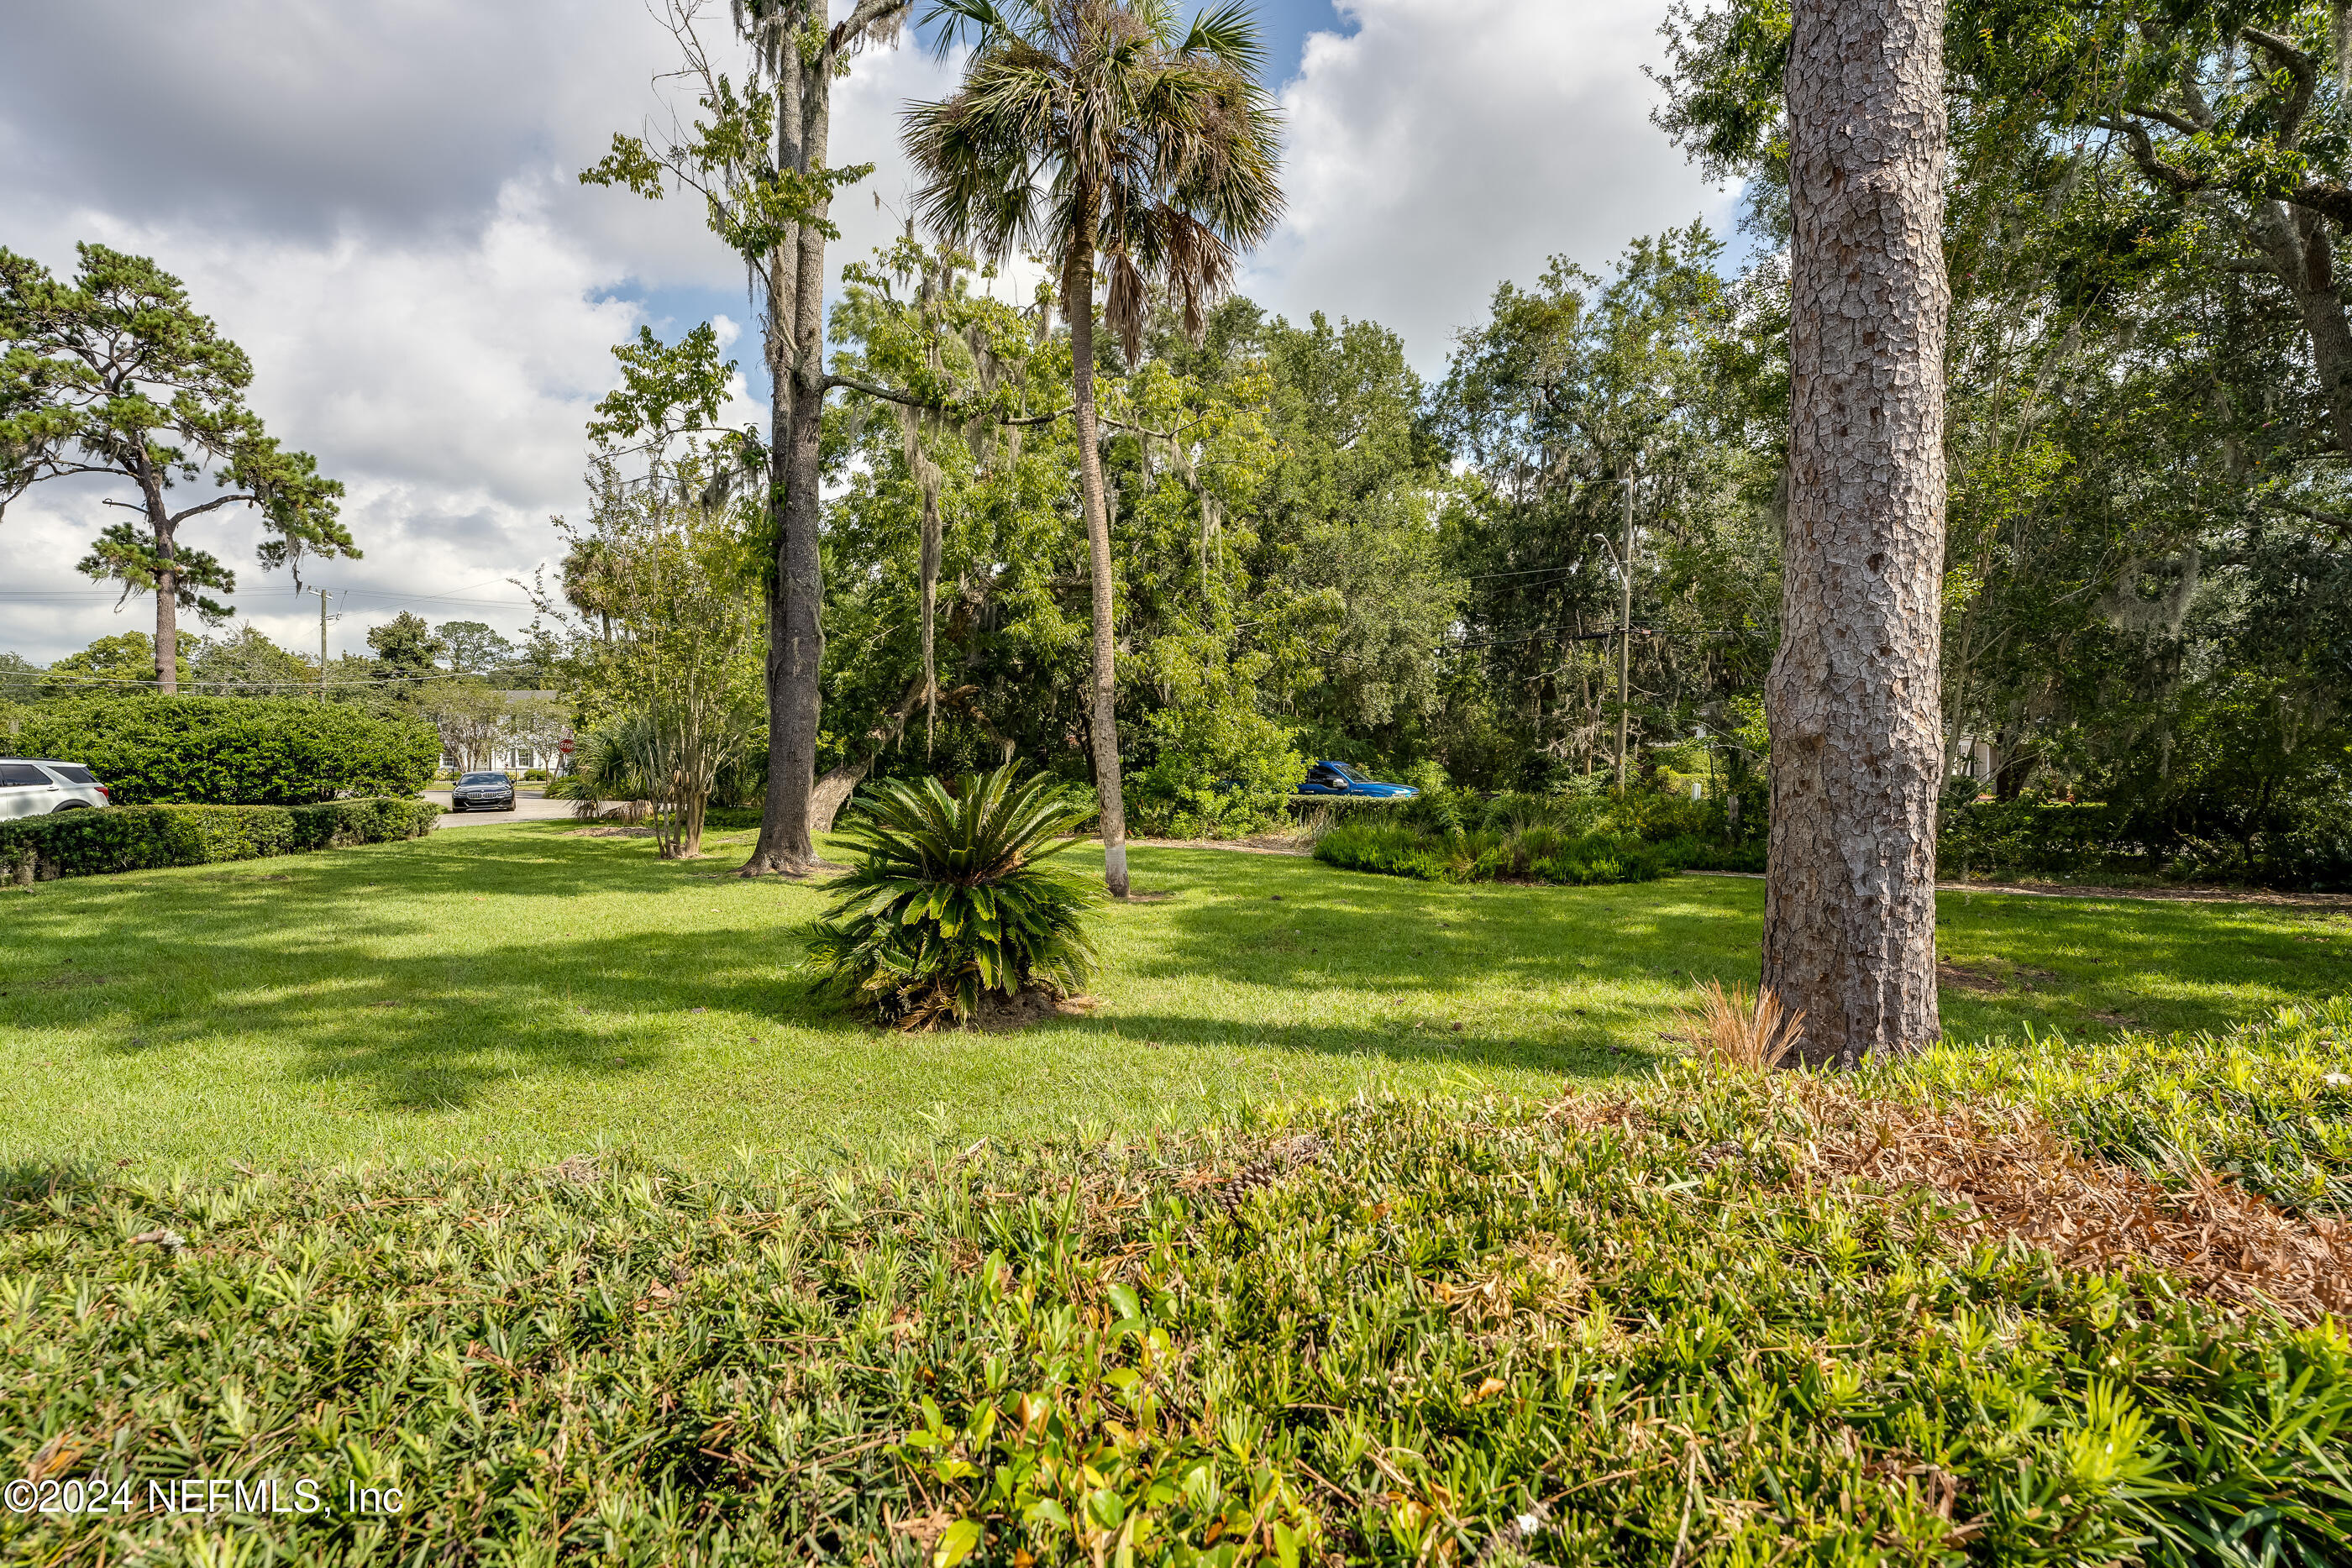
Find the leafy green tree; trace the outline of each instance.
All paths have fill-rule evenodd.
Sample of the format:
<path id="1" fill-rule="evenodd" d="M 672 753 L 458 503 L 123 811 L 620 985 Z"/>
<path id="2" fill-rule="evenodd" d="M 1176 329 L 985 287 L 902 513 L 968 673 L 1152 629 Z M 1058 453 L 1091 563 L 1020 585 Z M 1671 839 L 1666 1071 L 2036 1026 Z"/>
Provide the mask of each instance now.
<path id="1" fill-rule="evenodd" d="M 433 629 L 433 638 L 442 645 L 444 657 L 453 673 L 487 678 L 494 669 L 513 659 L 517 652 L 513 643 L 482 622 L 458 621 L 441 623 Z"/>
<path id="2" fill-rule="evenodd" d="M 139 517 L 107 527 L 78 569 L 95 579 L 155 595 L 156 684 L 167 694 L 176 690 L 177 616 L 184 608 L 215 624 L 234 612 L 207 593 L 234 591 L 234 573 L 215 557 L 183 541 L 182 529 L 199 516 L 237 504 L 259 510 L 268 537 L 257 551 L 262 568 L 299 567 L 305 554 L 355 557 L 360 553 L 336 515 L 341 484 L 321 477 L 310 455 L 284 449 L 245 402 L 253 372 L 247 356 L 191 307 L 182 283 L 148 259 L 83 243 L 75 279 L 62 283 L 30 258 L 0 249 L 0 505 L 43 480 L 89 475 L 129 482 L 136 500 L 107 499 Z M 209 476 L 221 493 L 186 506 L 182 489 Z"/>
<path id="3" fill-rule="evenodd" d="M 1223 600 L 1237 654 L 1261 656 L 1250 677 L 1268 714 L 1297 728 L 1316 755 L 1402 760 L 1425 754 L 1444 697 L 1442 653 L 1465 601 L 1441 522 L 1462 491 L 1422 413 L 1425 390 L 1394 333 L 1373 322 L 1269 319 L 1249 300 L 1231 299 L 1214 312 L 1197 350 L 1172 329 L 1156 334 L 1155 355 L 1233 405 L 1263 431 L 1263 453 L 1230 437 L 1202 454 L 1201 543 L 1202 553 L 1237 571 Z M 1232 436 L 1247 437 L 1248 425 L 1235 422 Z"/>
<path id="4" fill-rule="evenodd" d="M 0 653 L 0 706 L 23 705 L 39 700 L 42 667 L 12 651 Z"/>
<path id="5" fill-rule="evenodd" d="M 405 685 L 411 689 L 429 680 L 438 672 L 440 661 L 447 655 L 447 646 L 432 630 L 422 616 L 403 610 L 389 623 L 368 630 L 364 638 L 373 655 L 374 673 L 379 679 Z"/>
<path id="6" fill-rule="evenodd" d="M 275 697 L 315 695 L 319 688 L 319 669 L 314 663 L 277 645 L 257 629 L 247 625 L 234 634 L 206 639 L 198 645 L 189 662 L 188 682 L 197 692 L 223 696 Z"/>
<path id="7" fill-rule="evenodd" d="M 82 650 L 55 661 L 43 677 L 46 690 L 54 694 L 76 689 L 126 693 L 142 685 L 152 689 L 158 685 L 158 662 L 153 640 L 143 632 L 128 632 L 98 639 Z M 179 631 L 173 685 L 187 681 L 192 674 L 189 659 L 201 642 L 194 633 Z"/>
<path id="8" fill-rule="evenodd" d="M 1957 181 L 1953 216 L 1995 253 L 2033 213 L 2021 195 L 2064 201 L 2085 182 L 2118 166 L 2128 177 L 2127 199 L 2105 216 L 2074 225 L 2067 279 L 2077 308 L 2105 288 L 2165 267 L 2259 281 L 2252 306 L 2295 331 L 2306 361 L 2295 400 L 2297 434 L 2341 460 L 2352 455 L 2352 339 L 2336 257 L 2352 217 L 2352 119 L 2347 120 L 2344 12 L 2292 0 L 2152 9 L 2094 0 L 1957 0 L 1940 24 Z M 1769 210 L 1784 210 L 1786 141 L 1783 92 L 1791 13 L 1774 0 L 1730 0 L 1704 9 L 1680 5 L 1666 26 L 1672 65 L 1661 121 L 1718 172 L 1763 173 Z M 1965 280 L 1982 252 L 1958 235 L 1954 273 Z"/>
<path id="9" fill-rule="evenodd" d="M 1784 427 L 1766 371 L 1780 322 L 1758 306 L 1755 281 L 1720 276 L 1721 243 L 1696 225 L 1633 244 L 1606 279 L 1557 257 L 1532 287 L 1502 284 L 1486 321 L 1463 332 L 1446 378 L 1431 397 L 1431 423 L 1476 481 L 1449 519 L 1453 562 L 1466 585 L 1455 660 L 1476 677 L 1504 737 L 1504 771 L 1479 781 L 1538 788 L 1559 768 L 1590 774 L 1615 750 L 1628 501 L 1635 521 L 1629 727 L 1633 748 L 1686 737 L 1701 710 L 1759 684 L 1776 628 L 1777 549 L 1770 507 Z M 1482 771 L 1465 757 L 1457 773 L 1473 779 Z"/>
<path id="10" fill-rule="evenodd" d="M 1071 335 L 1071 385 L 1089 551 L 1093 616 L 1092 742 L 1108 886 L 1117 897 L 1128 892 L 1116 702 L 1114 574 L 1096 406 L 1095 295 L 1098 257 L 1109 272 L 1106 317 L 1130 365 L 1139 361 L 1150 285 L 1161 281 L 1181 302 L 1186 327 L 1198 333 L 1205 304 L 1229 283 L 1234 256 L 1268 235 L 1280 213 L 1277 116 L 1257 77 L 1263 51 L 1249 9 L 1238 0 L 1179 27 L 1172 9 L 1152 0 L 940 0 L 929 15 L 940 58 L 962 42 L 971 46 L 961 90 L 948 99 L 913 106 L 906 116 L 905 147 L 925 183 L 916 197 L 919 214 L 947 243 L 1003 262 L 1017 244 L 1043 255 L 1054 270 Z"/>

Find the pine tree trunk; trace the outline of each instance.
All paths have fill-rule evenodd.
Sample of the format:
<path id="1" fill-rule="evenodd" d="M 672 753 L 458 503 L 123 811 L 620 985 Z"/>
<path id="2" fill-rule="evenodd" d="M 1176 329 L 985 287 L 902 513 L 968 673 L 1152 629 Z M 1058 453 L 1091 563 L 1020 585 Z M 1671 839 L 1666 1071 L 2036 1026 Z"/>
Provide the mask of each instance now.
<path id="1" fill-rule="evenodd" d="M 1074 252 L 1066 280 L 1066 308 L 1071 327 L 1073 411 L 1080 460 L 1082 497 L 1088 538 L 1093 631 L 1091 685 L 1091 737 L 1108 892 L 1117 898 L 1129 894 L 1119 752 L 1116 727 L 1115 612 L 1114 578 L 1105 488 L 1098 447 L 1094 383 L 1093 257 L 1082 245 Z"/>
<path id="2" fill-rule="evenodd" d="M 1801 1053 L 1806 1062 L 1852 1067 L 1872 1052 L 1914 1052 L 1937 1037 L 1934 890 L 1936 813 L 1940 782 L 1939 606 L 1946 490 L 1943 448 L 1943 368 L 1949 293 L 1941 248 L 1946 133 L 1938 0 L 1797 0 L 1787 74 L 1792 229 L 1790 489 L 1784 534 L 1782 636 L 1766 690 L 1772 737 L 1771 824 L 1762 981 L 1805 1019 Z"/>
<path id="3" fill-rule="evenodd" d="M 160 481 L 142 461 L 139 469 L 147 515 L 161 565 L 155 579 L 155 663 L 159 693 L 165 695 L 176 695 L 177 631 L 177 573 L 172 569 L 175 559 L 175 540 Z"/>
<path id="4" fill-rule="evenodd" d="M 177 630 L 176 574 L 166 569 L 156 577 L 155 655 L 158 688 L 162 695 L 176 695 L 176 644 Z M 170 545 L 168 539 L 162 545 L 162 550 L 168 559 Z"/>

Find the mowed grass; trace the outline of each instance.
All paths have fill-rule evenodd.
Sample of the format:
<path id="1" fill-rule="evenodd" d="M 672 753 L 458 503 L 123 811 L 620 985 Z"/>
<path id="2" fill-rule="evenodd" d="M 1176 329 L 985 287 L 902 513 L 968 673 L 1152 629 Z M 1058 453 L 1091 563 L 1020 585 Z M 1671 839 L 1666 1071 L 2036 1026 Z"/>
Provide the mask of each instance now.
<path id="1" fill-rule="evenodd" d="M 731 877 L 750 834 L 717 834 L 703 862 L 661 863 L 648 840 L 573 838 L 562 823 L 445 831 L 418 841 L 239 864 L 59 882 L 0 896 L 0 1163 L 163 1165 L 468 1159 L 531 1166 L 613 1146 L 704 1170 L 744 1154 L 812 1160 L 943 1137 L 1046 1136 L 1224 1118 L 1249 1103 L 1442 1087 L 1529 1095 L 1650 1069 L 1695 981 L 1754 981 L 1763 889 L 1759 881 L 1696 877 L 1616 888 L 1448 887 L 1339 872 L 1304 859 L 1205 850 L 1137 850 L 1137 883 L 1158 897 L 1105 909 L 1099 1011 L 1020 1033 L 902 1035 L 875 1029 L 812 999 L 793 969 L 821 895 L 808 887 Z M 1943 955 L 1974 988 L 1946 989 L 1945 1027 L 1954 1037 L 2213 1028 L 2347 988 L 2352 922 L 2342 911 L 1948 894 L 1942 901 Z"/>

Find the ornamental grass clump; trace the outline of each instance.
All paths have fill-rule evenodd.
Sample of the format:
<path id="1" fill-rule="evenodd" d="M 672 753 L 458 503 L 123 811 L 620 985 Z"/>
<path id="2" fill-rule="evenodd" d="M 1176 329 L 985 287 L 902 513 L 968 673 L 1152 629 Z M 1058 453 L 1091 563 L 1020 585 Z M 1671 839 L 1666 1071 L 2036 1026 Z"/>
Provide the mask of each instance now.
<path id="1" fill-rule="evenodd" d="M 1029 992 L 1060 999 L 1079 991 L 1097 961 L 1085 922 L 1096 895 L 1085 881 L 1043 862 L 1077 841 L 1068 836 L 1094 812 L 1087 796 L 1041 774 L 1020 779 L 1015 765 L 984 775 L 964 775 L 952 795 L 935 779 L 886 782 L 870 789 L 844 834 L 863 852 L 860 864 L 825 885 L 840 896 L 816 925 L 807 964 L 818 973 L 820 988 L 873 1005 L 885 1019 L 912 1030 L 972 1022 L 991 996 L 1009 1000 Z"/>

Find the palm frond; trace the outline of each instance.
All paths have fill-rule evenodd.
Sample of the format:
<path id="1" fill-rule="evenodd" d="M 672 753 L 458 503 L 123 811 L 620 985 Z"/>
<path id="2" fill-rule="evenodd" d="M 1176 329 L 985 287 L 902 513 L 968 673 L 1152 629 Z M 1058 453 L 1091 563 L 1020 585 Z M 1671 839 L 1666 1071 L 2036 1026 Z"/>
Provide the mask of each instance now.
<path id="1" fill-rule="evenodd" d="M 1181 300 L 1188 328 L 1197 331 L 1207 304 L 1230 287 L 1236 256 L 1269 235 L 1284 207 L 1279 178 L 1280 117 L 1256 74 L 1264 59 L 1261 35 L 1245 0 L 1230 0 L 1179 28 L 1170 0 L 934 0 L 935 44 L 948 37 L 972 47 L 961 89 L 950 99 L 909 106 L 904 118 L 903 142 L 922 180 L 915 199 L 919 220 L 947 242 L 1003 260 L 1015 245 L 1041 252 L 1060 276 L 1080 254 L 1108 258 L 1110 326 L 1132 359 L 1138 351 L 1143 303 L 1150 284 L 1160 283 Z M 1091 308 L 1091 301 L 1065 299 L 1065 309 Z"/>
<path id="2" fill-rule="evenodd" d="M 1230 0 L 1224 6 L 1197 14 L 1180 48 L 1184 55 L 1209 55 L 1232 69 L 1255 79 L 1261 73 L 1265 57 L 1264 41 L 1253 10 L 1244 0 Z"/>

